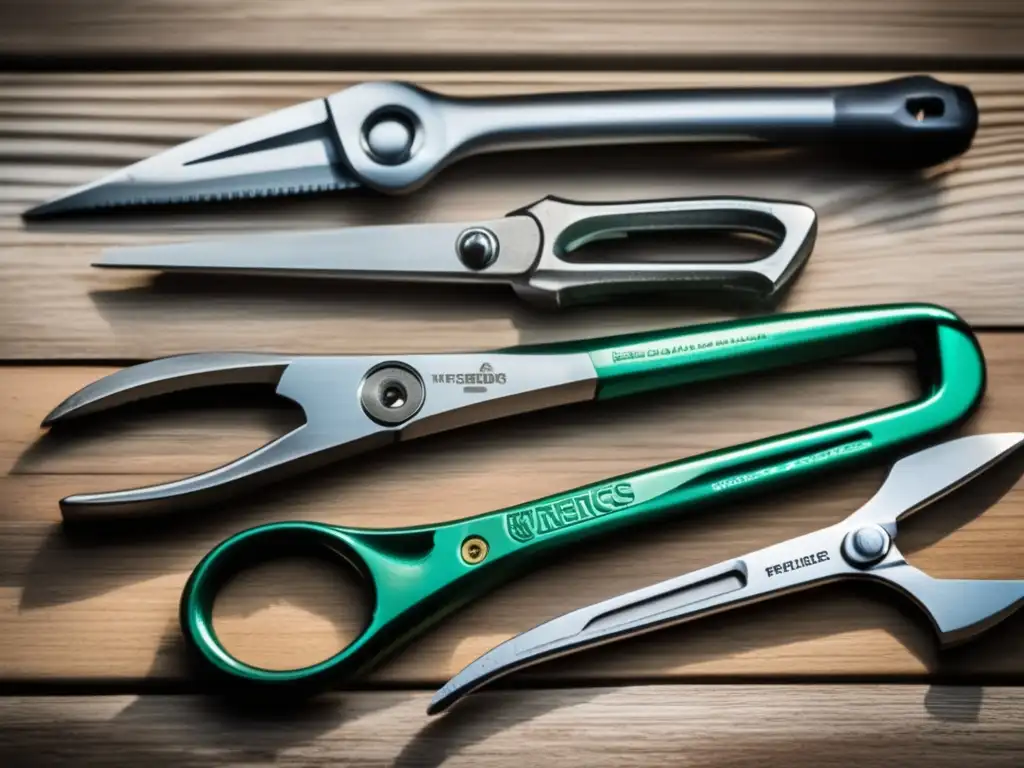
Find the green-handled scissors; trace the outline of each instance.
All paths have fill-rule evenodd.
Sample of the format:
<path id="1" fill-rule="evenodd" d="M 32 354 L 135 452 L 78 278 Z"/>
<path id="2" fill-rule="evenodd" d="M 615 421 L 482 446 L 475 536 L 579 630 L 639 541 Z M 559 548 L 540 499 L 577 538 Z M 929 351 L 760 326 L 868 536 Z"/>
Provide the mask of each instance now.
<path id="1" fill-rule="evenodd" d="M 204 354 L 166 358 L 122 370 L 77 392 L 47 418 L 51 422 L 153 394 L 205 385 L 244 382 L 276 383 L 278 393 L 304 407 L 307 423 L 247 456 L 210 472 L 159 486 L 64 499 L 64 516 L 178 508 L 187 503 L 203 503 L 346 455 L 466 424 L 567 403 L 639 394 L 663 388 L 894 348 L 910 348 L 915 352 L 922 393 L 913 401 L 616 477 L 525 504 L 451 522 L 398 529 L 360 529 L 310 522 L 282 522 L 255 527 L 228 538 L 205 556 L 186 582 L 179 614 L 187 644 L 203 667 L 225 681 L 307 693 L 364 673 L 459 607 L 534 566 L 542 554 L 585 538 L 756 493 L 821 472 L 887 454 L 955 426 L 970 415 L 983 397 L 986 378 L 984 356 L 969 326 L 950 310 L 927 304 L 898 304 L 796 313 L 567 343 L 525 346 L 491 352 L 438 355 L 292 357 L 248 354 Z M 229 654 L 213 632 L 212 611 L 216 593 L 233 575 L 261 560 L 300 553 L 327 555 L 356 569 L 369 587 L 372 609 L 368 624 L 353 642 L 333 657 L 302 669 L 270 670 L 247 664 Z"/>

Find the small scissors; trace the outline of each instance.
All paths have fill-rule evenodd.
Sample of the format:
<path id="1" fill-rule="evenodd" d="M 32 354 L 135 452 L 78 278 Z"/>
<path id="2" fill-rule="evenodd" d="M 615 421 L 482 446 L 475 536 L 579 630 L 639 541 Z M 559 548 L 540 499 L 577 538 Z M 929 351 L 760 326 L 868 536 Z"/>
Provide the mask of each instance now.
<path id="1" fill-rule="evenodd" d="M 427 711 L 435 715 L 489 681 L 541 661 L 842 579 L 868 579 L 891 586 L 909 598 L 927 615 L 943 647 L 960 644 L 984 632 L 1016 610 L 1024 599 L 1024 580 L 962 580 L 933 578 L 908 563 L 894 543 L 899 521 L 964 484 L 1024 444 L 1024 432 L 967 436 L 919 451 L 895 463 L 882 487 L 864 506 L 839 523 L 703 569 L 585 607 L 546 622 L 495 647 L 460 671 L 433 696 Z"/>
<path id="2" fill-rule="evenodd" d="M 984 359 L 968 328 L 945 310 L 918 305 L 795 314 L 751 322 L 698 327 L 680 335 L 647 335 L 629 342 L 581 342 L 580 366 L 591 360 L 599 372 L 598 398 L 647 391 L 656 386 L 757 370 L 783 362 L 796 363 L 910 340 L 919 355 L 923 396 L 907 403 L 642 470 L 513 507 L 445 523 L 393 529 L 360 529 L 304 521 L 272 523 L 243 531 L 215 546 L 196 566 L 184 588 L 180 604 L 180 624 L 192 657 L 220 682 L 267 691 L 310 693 L 336 681 L 365 673 L 461 606 L 535 566 L 543 555 L 593 537 L 729 501 L 889 453 L 958 424 L 972 412 L 983 396 L 985 377 Z M 237 572 L 261 560 L 297 554 L 319 555 L 353 568 L 367 586 L 373 612 L 361 634 L 341 652 L 318 664 L 294 670 L 266 670 L 233 657 L 217 640 L 211 613 L 218 590 Z M 333 413 L 346 392 L 332 377 L 308 375 L 307 385 L 329 388 Z M 494 371 L 537 371 L 537 356 L 526 352 L 523 368 L 505 367 L 514 357 L 498 358 Z M 376 445 L 397 437 L 392 432 L 375 427 Z M 357 376 L 348 385 L 347 397 L 355 398 Z M 174 500 L 175 487 L 158 491 Z"/>
<path id="3" fill-rule="evenodd" d="M 623 294 L 664 293 L 686 290 L 737 292 L 764 302 L 777 298 L 798 274 L 812 251 L 817 229 L 815 211 L 799 203 L 736 197 L 673 199 L 611 203 L 579 203 L 550 196 L 493 221 L 461 223 L 436 223 L 354 227 L 321 231 L 268 233 L 205 241 L 119 248 L 108 251 L 93 266 L 197 272 L 237 273 L 341 279 L 432 283 L 509 284 L 521 299 L 550 308 L 601 302 Z M 594 241 L 628 237 L 631 233 L 673 230 L 727 231 L 770 238 L 775 247 L 771 253 L 750 261 L 595 261 L 580 258 L 581 248 Z"/>

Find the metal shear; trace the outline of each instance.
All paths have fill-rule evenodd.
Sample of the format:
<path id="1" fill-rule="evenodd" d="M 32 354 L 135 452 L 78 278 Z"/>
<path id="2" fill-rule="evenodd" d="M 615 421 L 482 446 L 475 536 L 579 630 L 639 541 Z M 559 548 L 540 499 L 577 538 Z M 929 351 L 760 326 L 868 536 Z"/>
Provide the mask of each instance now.
<path id="1" fill-rule="evenodd" d="M 943 648 L 963 643 L 988 630 L 1018 608 L 1024 598 L 1024 580 L 976 580 L 936 579 L 907 563 L 895 543 L 899 521 L 974 478 L 1024 444 L 1024 432 L 967 436 L 919 451 L 895 463 L 882 487 L 865 505 L 839 523 L 694 572 L 641 589 L 562 615 L 504 642 L 471 663 L 437 691 L 427 710 L 435 715 L 489 681 L 545 660 L 842 579 L 867 579 L 886 584 L 906 596 L 926 614 Z"/>
<path id="2" fill-rule="evenodd" d="M 508 283 L 522 299 L 550 307 L 599 302 L 615 295 L 677 291 L 681 289 L 718 289 L 749 294 L 761 302 L 776 298 L 793 280 L 811 253 L 817 230 L 815 211 L 798 203 L 735 197 L 641 201 L 624 203 L 580 203 L 550 196 L 496 220 L 464 223 L 436 223 L 355 227 L 322 231 L 273 233 L 215 240 L 112 249 L 94 266 L 200 272 L 244 272 L 277 275 L 451 283 Z M 631 233 L 670 230 L 722 230 L 763 236 L 774 241 L 774 252 L 756 260 L 743 262 L 593 262 L 579 259 L 579 249 L 592 241 L 627 237 Z"/>
<path id="3" fill-rule="evenodd" d="M 540 147 L 686 141 L 724 141 L 833 148 L 842 155 L 855 154 L 892 165 L 924 167 L 941 163 L 968 150 L 977 129 L 978 111 L 971 90 L 923 75 L 865 84 L 836 87 L 678 89 L 560 93 L 480 98 L 453 98 L 404 82 L 366 82 L 214 131 L 67 192 L 24 213 L 25 217 L 42 217 L 104 208 L 294 195 L 365 187 L 383 194 L 408 194 L 424 185 L 444 168 L 470 155 Z"/>
<path id="4" fill-rule="evenodd" d="M 818 427 L 757 452 L 758 460 L 774 462 L 790 449 L 814 452 L 852 443 L 870 451 L 951 425 L 971 410 L 984 389 L 984 360 L 977 341 L 967 324 L 951 311 L 929 304 L 898 304 L 774 315 L 572 342 L 528 345 L 493 351 L 449 354 L 301 356 L 253 353 L 202 353 L 168 357 L 125 368 L 92 383 L 67 398 L 44 419 L 45 427 L 151 396 L 202 387 L 236 384 L 266 384 L 304 410 L 305 423 L 253 452 L 211 471 L 159 485 L 111 492 L 74 495 L 60 501 L 64 518 L 176 510 L 207 504 L 358 453 L 466 425 L 565 404 L 611 398 L 896 347 L 909 347 L 916 352 L 923 393 L 920 400 L 831 425 Z"/>
<path id="5" fill-rule="evenodd" d="M 913 401 L 619 476 L 525 504 L 450 522 L 399 529 L 360 529 L 309 522 L 279 522 L 245 530 L 220 543 L 201 560 L 186 583 L 180 603 L 180 624 L 193 659 L 221 681 L 266 690 L 306 693 L 369 670 L 456 609 L 536 565 L 541 556 L 584 539 L 763 492 L 817 474 L 873 459 L 944 431 L 966 419 L 980 403 L 985 387 L 985 361 L 971 329 L 952 312 L 932 305 L 905 304 L 798 313 L 561 344 L 526 346 L 500 352 L 451 355 L 286 358 L 269 355 L 197 355 L 151 362 L 113 374 L 75 394 L 46 420 L 50 423 L 156 393 L 202 384 L 276 380 L 278 393 L 303 405 L 309 422 L 270 445 L 215 471 L 162 486 L 64 499 L 62 506 L 66 518 L 90 512 L 180 507 L 221 497 L 243 486 L 255 486 L 331 459 L 472 422 L 571 402 L 641 394 L 668 387 L 888 349 L 910 347 L 917 355 L 922 394 Z M 319 664 L 295 670 L 266 670 L 241 662 L 224 650 L 213 629 L 212 612 L 217 590 L 238 571 L 258 561 L 293 554 L 322 555 L 354 569 L 365 579 L 373 606 L 369 623 L 346 649 Z"/>

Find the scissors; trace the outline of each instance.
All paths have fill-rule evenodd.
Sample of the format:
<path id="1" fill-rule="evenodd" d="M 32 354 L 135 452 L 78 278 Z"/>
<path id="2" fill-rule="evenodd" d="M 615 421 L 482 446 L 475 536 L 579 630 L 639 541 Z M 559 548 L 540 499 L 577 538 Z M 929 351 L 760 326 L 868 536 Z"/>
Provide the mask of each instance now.
<path id="1" fill-rule="evenodd" d="M 1024 599 L 1024 580 L 980 580 L 936 579 L 909 564 L 895 544 L 898 522 L 977 476 L 1024 444 L 1024 432 L 965 436 L 919 451 L 895 463 L 881 488 L 866 504 L 839 523 L 739 557 L 562 615 L 504 642 L 472 662 L 438 690 L 427 707 L 430 714 L 443 712 L 470 692 L 499 677 L 548 659 L 843 579 L 866 579 L 890 586 L 907 597 L 928 617 L 942 648 L 960 644 L 978 636 L 1014 612 Z"/>
<path id="2" fill-rule="evenodd" d="M 723 503 L 887 454 L 959 424 L 977 408 L 985 388 L 985 361 L 970 328 L 952 312 L 932 305 L 912 304 L 797 313 L 676 330 L 522 348 L 503 354 L 351 358 L 244 358 L 229 366 L 220 358 L 190 358 L 114 375 L 72 398 L 62 411 L 88 412 L 137 397 L 136 384 L 148 393 L 179 388 L 195 381 L 279 380 L 278 392 L 302 404 L 311 420 L 277 448 L 257 450 L 250 458 L 205 475 L 158 487 L 64 499 L 65 517 L 93 506 L 130 509 L 160 504 L 174 509 L 199 499 L 223 498 L 236 486 L 279 477 L 308 464 L 489 417 L 574 401 L 636 395 L 667 387 L 885 349 L 909 347 L 916 353 L 922 395 L 908 402 L 619 476 L 527 503 L 464 519 L 407 528 L 361 529 L 305 521 L 273 523 L 245 530 L 216 545 L 198 564 L 183 587 L 179 623 L 198 667 L 222 682 L 265 691 L 313 692 L 337 680 L 362 675 L 458 608 L 538 564 L 546 555 L 589 538 Z M 216 637 L 211 614 L 218 590 L 237 572 L 265 559 L 299 554 L 321 556 L 355 570 L 366 585 L 372 607 L 370 622 L 348 647 L 321 663 L 294 670 L 265 670 L 232 657 Z"/>
<path id="3" fill-rule="evenodd" d="M 166 483 L 139 488 L 68 496 L 59 503 L 65 520 L 146 513 L 167 513 L 214 503 L 356 454 L 468 425 L 573 403 L 635 395 L 683 385 L 897 348 L 915 351 L 923 393 L 918 400 L 765 444 L 748 458 L 774 466 L 790 450 L 809 455 L 851 444 L 870 451 L 947 426 L 966 414 L 982 394 L 986 370 L 978 342 L 967 324 L 952 311 L 930 304 L 893 304 L 773 315 L 570 342 L 527 345 L 492 351 L 448 354 L 292 356 L 256 353 L 199 353 L 168 357 L 128 367 L 89 384 L 57 406 L 42 422 L 47 427 L 156 395 L 205 387 L 242 384 L 274 386 L 276 394 L 302 407 L 305 423 L 248 454 L 215 469 Z M 741 461 L 743 452 L 721 466 Z"/>
<path id="4" fill-rule="evenodd" d="M 970 89 L 922 75 L 864 84 L 832 87 L 677 89 L 552 93 L 480 98 L 454 98 L 406 82 L 371 81 L 216 130 L 69 191 L 24 213 L 28 219 L 115 207 L 196 203 L 230 199 L 290 196 L 363 187 L 385 195 L 409 194 L 423 186 L 444 168 L 470 155 L 557 146 L 592 146 L 658 142 L 721 141 L 832 149 L 842 156 L 854 155 L 896 166 L 925 167 L 941 163 L 968 150 L 977 129 L 978 109 Z"/>
<path id="5" fill-rule="evenodd" d="M 799 203 L 736 197 L 671 199 L 617 203 L 582 203 L 549 196 L 494 221 L 367 226 L 305 232 L 265 233 L 240 237 L 107 250 L 94 266 L 102 267 L 403 281 L 510 285 L 521 299 L 549 308 L 600 302 L 617 295 L 688 290 L 739 292 L 762 302 L 777 298 L 796 276 L 811 253 L 817 230 L 815 210 Z M 775 250 L 761 258 L 740 262 L 590 261 L 580 258 L 581 248 L 593 242 L 647 231 L 728 231 L 771 239 Z"/>

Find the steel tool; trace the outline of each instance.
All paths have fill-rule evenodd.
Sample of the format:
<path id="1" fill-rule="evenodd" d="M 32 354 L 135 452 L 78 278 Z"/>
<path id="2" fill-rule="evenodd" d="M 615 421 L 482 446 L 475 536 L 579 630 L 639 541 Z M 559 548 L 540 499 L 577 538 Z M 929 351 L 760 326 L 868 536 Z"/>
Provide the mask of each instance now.
<path id="1" fill-rule="evenodd" d="M 563 145 L 609 145 L 645 142 L 723 141 L 834 149 L 841 156 L 854 155 L 893 165 L 923 167 L 941 163 L 968 149 L 977 128 L 977 107 L 970 89 L 922 75 L 866 84 L 832 87 L 680 89 L 582 92 L 479 98 L 454 98 L 403 82 L 364 82 L 328 96 L 301 103 L 218 130 L 150 157 L 31 209 L 24 215 L 39 217 L 104 208 L 290 195 L 365 187 L 384 194 L 407 194 L 419 188 L 450 164 L 475 154 Z"/>
<path id="2" fill-rule="evenodd" d="M 70 496 L 60 502 L 64 517 L 176 510 L 209 503 L 354 454 L 466 425 L 570 403 L 606 399 L 896 347 L 915 350 L 923 393 L 919 400 L 827 426 L 817 427 L 758 450 L 754 459 L 773 463 L 789 449 L 812 453 L 850 443 L 872 449 L 929 433 L 962 418 L 982 394 L 985 362 L 971 329 L 951 311 L 928 304 L 904 304 L 772 315 L 740 320 L 572 342 L 528 345 L 493 351 L 450 354 L 303 356 L 251 353 L 203 353 L 169 357 L 125 368 L 90 384 L 67 398 L 43 420 L 47 426 L 158 394 L 217 385 L 262 384 L 276 386 L 276 394 L 301 406 L 306 423 L 247 455 L 211 471 L 164 484 L 128 490 Z"/>
<path id="3" fill-rule="evenodd" d="M 790 283 L 811 253 L 816 233 L 816 216 L 812 208 L 797 203 L 741 198 L 686 199 L 604 204 L 576 202 L 549 197 L 493 221 L 372 226 L 308 232 L 263 234 L 217 240 L 112 249 L 94 266 L 200 272 L 242 272 L 278 275 L 426 282 L 509 284 L 524 300 L 553 307 L 598 302 L 623 294 L 715 289 L 749 294 L 762 301 L 776 297 Z M 580 248 L 596 240 L 625 237 L 633 233 L 669 230 L 721 230 L 769 237 L 776 247 L 771 254 L 752 261 L 627 262 L 579 261 Z"/>
<path id="4" fill-rule="evenodd" d="M 921 395 L 912 401 L 619 476 L 525 504 L 450 522 L 397 529 L 361 529 L 309 522 L 280 522 L 243 531 L 220 543 L 196 566 L 181 596 L 180 618 L 187 645 L 202 668 L 229 683 L 255 685 L 258 690 L 312 692 L 336 679 L 364 673 L 462 605 L 539 564 L 541 557 L 584 539 L 728 501 L 884 455 L 959 424 L 973 412 L 985 391 L 985 360 L 968 326 L 948 309 L 912 303 L 799 313 L 570 343 L 527 346 L 498 352 L 455 355 L 284 358 L 270 355 L 197 355 L 152 362 L 117 373 L 80 391 L 52 414 L 48 422 L 96 411 L 150 394 L 204 384 L 249 381 L 277 382 L 277 392 L 303 406 L 308 424 L 244 458 L 207 474 L 156 487 L 68 498 L 62 503 L 65 516 L 156 507 L 174 508 L 222 497 L 242 486 L 254 486 L 341 456 L 473 422 L 576 401 L 606 399 L 879 350 L 909 348 L 916 353 Z M 322 663 L 295 670 L 263 670 L 232 657 L 216 637 L 211 619 L 216 591 L 236 572 L 261 560 L 292 554 L 320 555 L 354 568 L 367 584 L 372 609 L 369 623 L 348 647 Z"/>
<path id="5" fill-rule="evenodd" d="M 1024 444 L 1024 432 L 967 436 L 919 451 L 895 463 L 882 487 L 864 506 L 839 523 L 739 557 L 565 614 L 500 644 L 464 668 L 433 696 L 427 711 L 435 715 L 488 681 L 551 658 L 842 579 L 865 579 L 886 584 L 909 598 L 929 619 L 943 647 L 966 642 L 992 627 L 1019 607 L 1024 597 L 1024 580 L 966 580 L 933 578 L 908 563 L 895 544 L 898 522 L 965 483 Z"/>

